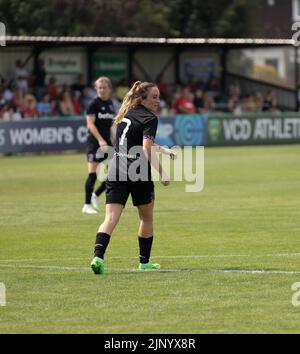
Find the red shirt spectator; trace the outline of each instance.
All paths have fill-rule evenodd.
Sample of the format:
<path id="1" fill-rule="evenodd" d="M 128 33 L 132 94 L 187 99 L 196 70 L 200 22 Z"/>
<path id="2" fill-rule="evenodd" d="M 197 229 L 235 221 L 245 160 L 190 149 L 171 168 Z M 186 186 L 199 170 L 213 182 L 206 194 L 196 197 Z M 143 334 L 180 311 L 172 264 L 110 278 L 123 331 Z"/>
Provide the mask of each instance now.
<path id="1" fill-rule="evenodd" d="M 184 88 L 181 93 L 181 94 L 176 100 L 174 104 L 174 108 L 177 113 L 190 114 L 196 113 L 195 112 L 195 106 L 192 97 L 191 97 L 188 89 L 186 88 Z"/>

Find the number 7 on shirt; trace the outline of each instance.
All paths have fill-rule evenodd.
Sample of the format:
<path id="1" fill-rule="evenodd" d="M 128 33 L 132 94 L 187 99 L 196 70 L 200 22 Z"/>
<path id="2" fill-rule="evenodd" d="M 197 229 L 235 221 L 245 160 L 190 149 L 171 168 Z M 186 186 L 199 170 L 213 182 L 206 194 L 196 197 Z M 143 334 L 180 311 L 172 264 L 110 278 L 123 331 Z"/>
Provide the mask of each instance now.
<path id="1" fill-rule="evenodd" d="M 126 126 L 123 131 L 122 135 L 120 139 L 120 143 L 118 144 L 123 145 L 124 143 L 124 141 L 127 133 L 131 124 L 131 120 L 128 119 L 128 118 L 124 118 L 123 117 L 122 122 L 125 122 L 126 124 Z"/>

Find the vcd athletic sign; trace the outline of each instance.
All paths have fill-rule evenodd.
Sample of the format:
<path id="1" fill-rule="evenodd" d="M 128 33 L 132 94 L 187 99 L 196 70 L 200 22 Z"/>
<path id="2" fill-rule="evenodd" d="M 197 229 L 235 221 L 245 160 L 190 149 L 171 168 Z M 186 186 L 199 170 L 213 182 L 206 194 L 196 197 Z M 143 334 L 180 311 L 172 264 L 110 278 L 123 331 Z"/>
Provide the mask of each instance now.
<path id="1" fill-rule="evenodd" d="M 275 115 L 273 116 L 263 116 L 247 117 L 243 116 L 231 117 L 226 116 L 221 117 L 211 116 L 208 120 L 208 144 L 212 146 L 216 145 L 220 146 L 229 145 L 227 146 L 236 145 L 281 144 L 291 143 L 300 143 L 300 116 L 291 116 Z"/>
<path id="2" fill-rule="evenodd" d="M 0 122 L 0 153 L 40 152 L 55 151 L 78 150 L 84 150 L 87 136 L 87 128 L 84 120 L 60 121 L 46 121 L 9 122 Z"/>

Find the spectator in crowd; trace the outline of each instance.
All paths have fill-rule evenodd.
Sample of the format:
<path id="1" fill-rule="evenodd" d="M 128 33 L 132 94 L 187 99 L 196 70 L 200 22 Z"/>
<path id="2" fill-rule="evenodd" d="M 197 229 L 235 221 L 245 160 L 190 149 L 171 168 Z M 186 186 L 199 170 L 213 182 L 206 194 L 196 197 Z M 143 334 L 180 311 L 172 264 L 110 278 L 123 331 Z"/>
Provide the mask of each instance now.
<path id="1" fill-rule="evenodd" d="M 254 99 L 255 99 L 256 107 L 256 112 L 259 113 L 263 111 L 263 103 L 264 99 L 262 93 L 258 92 L 256 92 Z"/>
<path id="2" fill-rule="evenodd" d="M 201 114 L 205 111 L 204 108 L 204 93 L 202 89 L 198 89 L 195 91 L 194 102 L 193 100 L 194 104 L 196 113 L 200 113 Z"/>
<path id="3" fill-rule="evenodd" d="M 257 108 L 257 103 L 256 105 L 255 97 L 252 95 L 246 95 L 242 101 L 242 112 L 248 113 L 252 113 L 256 112 Z"/>
<path id="4" fill-rule="evenodd" d="M 201 85 L 198 79 L 197 81 L 197 78 L 193 77 L 188 81 L 187 86 L 188 88 L 191 93 L 195 93 L 198 88 L 202 86 L 199 85 Z"/>
<path id="5" fill-rule="evenodd" d="M 38 101 L 42 99 L 45 89 L 46 69 L 45 71 L 44 64 L 44 60 L 42 59 L 38 59 L 37 64 L 34 69 L 33 72 L 33 83 L 32 81 L 33 92 Z"/>
<path id="6" fill-rule="evenodd" d="M 219 80 L 215 78 L 214 78 L 208 82 L 206 86 L 206 91 L 212 92 L 211 93 L 215 100 L 221 97 L 221 85 Z"/>
<path id="7" fill-rule="evenodd" d="M 231 113 L 235 114 L 239 114 L 242 112 L 241 101 L 239 94 L 239 90 L 235 90 L 237 91 L 231 91 L 234 93 L 230 97 L 228 101 L 228 111 Z"/>
<path id="8" fill-rule="evenodd" d="M 72 98 L 69 91 L 63 91 L 60 98 L 59 103 L 59 109 L 60 113 L 62 116 L 66 116 L 75 115 L 75 111 L 73 103 Z"/>
<path id="9" fill-rule="evenodd" d="M 272 90 L 268 90 L 265 96 L 263 104 L 263 111 L 265 112 L 269 112 L 275 109 L 276 111 L 277 106 L 277 102 L 275 92 Z"/>
<path id="10" fill-rule="evenodd" d="M 19 98 L 23 98 L 23 97 L 28 91 L 28 83 L 30 79 L 29 75 L 26 69 L 23 67 L 22 62 L 19 58 L 16 62 L 15 71 L 15 80 L 17 91 Z"/>
<path id="11" fill-rule="evenodd" d="M 204 96 L 204 112 L 207 113 L 211 113 L 216 111 L 216 103 L 213 94 L 210 92 L 206 92 Z"/>
<path id="12" fill-rule="evenodd" d="M 50 101 L 50 96 L 47 92 L 43 97 L 43 100 L 37 104 L 37 109 L 40 117 L 47 117 L 51 116 L 53 112 L 52 109 L 52 104 Z"/>
<path id="13" fill-rule="evenodd" d="M 51 100 L 57 100 L 58 98 L 58 90 L 55 77 L 51 77 L 49 80 L 49 82 L 47 90 Z"/>
<path id="14" fill-rule="evenodd" d="M 34 118 L 38 118 L 39 116 L 39 114 L 37 108 L 37 102 L 35 98 L 32 94 L 28 94 L 25 96 L 23 108 L 22 106 L 21 111 L 23 118 L 29 118 L 27 119 Z"/>
<path id="15" fill-rule="evenodd" d="M 79 99 L 81 107 L 82 112 L 85 112 L 87 109 L 92 99 L 91 98 L 89 94 L 89 90 L 88 86 L 85 86 L 82 91 L 82 93 Z"/>
<path id="16" fill-rule="evenodd" d="M 179 97 L 176 99 L 173 106 L 176 113 L 183 114 L 190 114 L 195 113 L 195 108 L 191 93 L 190 92 L 188 87 L 183 87 L 180 91 Z"/>
<path id="17" fill-rule="evenodd" d="M 80 95 L 79 91 L 75 91 L 72 96 L 72 101 L 75 114 L 76 115 L 80 115 L 82 113 L 81 108 L 79 97 Z"/>
<path id="18" fill-rule="evenodd" d="M 84 77 L 82 73 L 78 74 L 76 81 L 71 85 L 71 89 L 74 93 L 78 93 L 80 95 L 82 94 L 83 90 L 86 86 L 85 82 L 84 81 Z"/>

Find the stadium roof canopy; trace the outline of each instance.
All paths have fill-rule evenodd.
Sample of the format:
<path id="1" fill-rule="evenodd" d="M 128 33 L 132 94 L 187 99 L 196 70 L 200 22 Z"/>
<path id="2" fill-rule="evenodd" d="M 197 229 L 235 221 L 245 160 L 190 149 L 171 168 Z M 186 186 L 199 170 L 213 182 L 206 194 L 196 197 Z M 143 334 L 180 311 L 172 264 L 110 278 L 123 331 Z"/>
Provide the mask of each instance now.
<path id="1" fill-rule="evenodd" d="M 80 36 L 79 37 L 71 36 L 5 36 L 6 45 L 12 46 L 17 45 L 41 45 L 66 46 L 83 45 L 87 46 L 102 45 L 184 45 L 202 45 L 215 46 L 236 47 L 243 46 L 247 47 L 268 46 L 290 46 L 294 45 L 294 39 L 265 39 L 257 38 L 259 39 L 249 38 L 154 38 L 132 37 L 92 37 L 88 36 L 84 37 Z"/>

